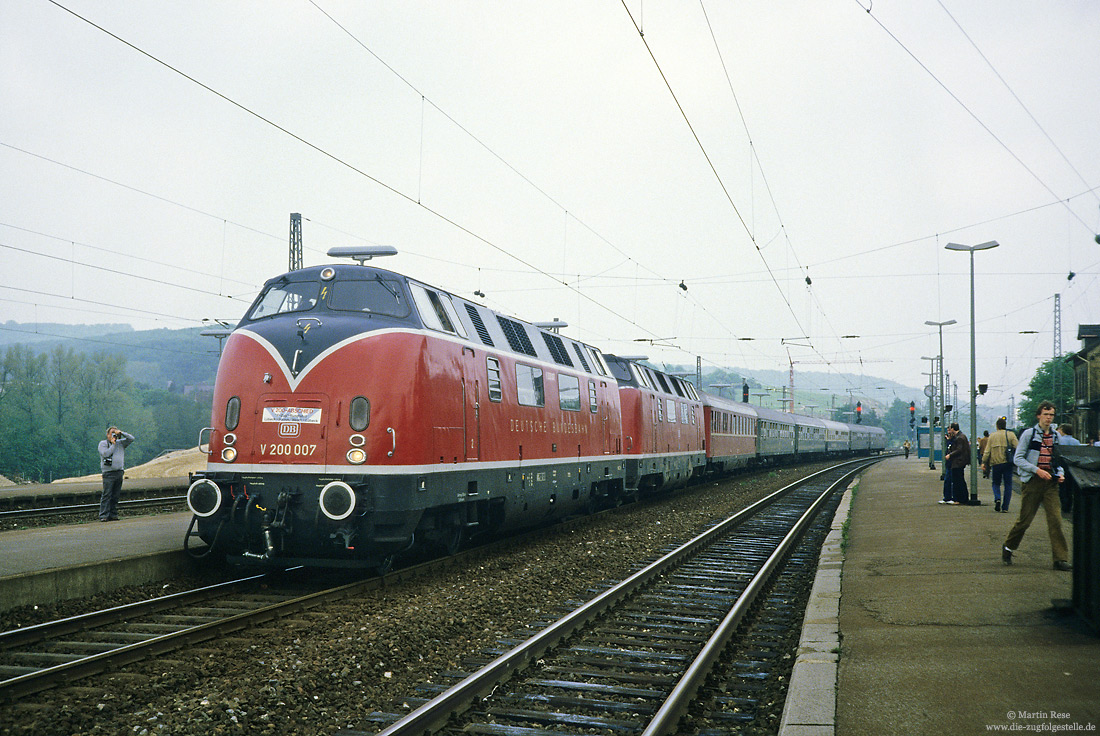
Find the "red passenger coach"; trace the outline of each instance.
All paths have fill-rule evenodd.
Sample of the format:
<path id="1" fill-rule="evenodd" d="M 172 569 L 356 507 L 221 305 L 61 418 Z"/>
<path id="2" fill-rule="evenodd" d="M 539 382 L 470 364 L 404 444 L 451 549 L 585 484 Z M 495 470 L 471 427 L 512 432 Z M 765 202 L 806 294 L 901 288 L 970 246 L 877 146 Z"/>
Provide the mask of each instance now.
<path id="1" fill-rule="evenodd" d="M 607 355 L 606 360 L 618 382 L 622 412 L 623 451 L 626 458 L 626 484 L 628 491 L 647 492 L 684 486 L 692 476 L 702 474 L 706 461 L 702 403 L 693 385 L 678 378 L 639 364 L 632 358 Z"/>
<path id="2" fill-rule="evenodd" d="M 293 271 L 270 281 L 225 343 L 216 383 L 207 472 L 198 475 L 187 494 L 194 517 L 188 538 L 196 535 L 233 560 L 266 564 L 386 567 L 397 552 L 421 545 L 453 551 L 467 535 L 520 527 L 614 503 L 624 494 L 619 388 L 601 354 L 592 347 L 493 311 L 395 273 L 363 264 L 373 256 L 393 254 L 393 249 L 334 249 L 328 254 L 356 258 L 360 265 L 330 265 Z"/>
<path id="3" fill-rule="evenodd" d="M 753 464 L 757 455 L 757 413 L 753 405 L 703 393 L 704 409 L 704 425 L 707 431 L 707 460 L 709 472 L 722 473 Z"/>

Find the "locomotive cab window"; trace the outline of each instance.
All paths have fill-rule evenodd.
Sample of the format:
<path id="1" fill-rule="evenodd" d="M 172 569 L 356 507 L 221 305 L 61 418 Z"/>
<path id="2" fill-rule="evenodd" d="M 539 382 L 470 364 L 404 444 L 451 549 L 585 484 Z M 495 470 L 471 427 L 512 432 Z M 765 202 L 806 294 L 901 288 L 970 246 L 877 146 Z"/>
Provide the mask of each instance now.
<path id="1" fill-rule="evenodd" d="M 320 284 L 315 281 L 297 281 L 293 282 L 281 279 L 265 289 L 249 313 L 248 320 L 256 320 L 284 313 L 307 311 L 313 308 L 319 300 Z"/>
<path id="2" fill-rule="evenodd" d="M 327 303 L 331 310 L 376 314 L 397 317 L 403 317 L 410 313 L 406 298 L 398 282 L 390 279 L 385 279 L 377 275 L 371 280 L 341 280 L 331 283 Z"/>
<path id="3" fill-rule="evenodd" d="M 414 299 L 422 320 L 427 327 L 434 330 L 466 337 L 466 333 L 450 300 L 449 296 L 426 288 L 418 284 L 410 284 Z"/>

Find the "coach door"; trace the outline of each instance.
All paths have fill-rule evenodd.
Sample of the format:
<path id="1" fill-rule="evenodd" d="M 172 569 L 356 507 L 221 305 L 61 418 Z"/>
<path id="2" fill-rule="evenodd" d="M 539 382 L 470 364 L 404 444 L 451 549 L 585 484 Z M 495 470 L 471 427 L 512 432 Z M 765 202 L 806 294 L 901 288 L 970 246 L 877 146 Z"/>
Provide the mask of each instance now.
<path id="1" fill-rule="evenodd" d="M 465 459 L 469 461 L 479 460 L 480 455 L 480 385 L 481 381 L 478 372 L 478 363 L 475 352 L 472 348 L 463 347 L 462 362 L 463 376 L 462 380 Z"/>

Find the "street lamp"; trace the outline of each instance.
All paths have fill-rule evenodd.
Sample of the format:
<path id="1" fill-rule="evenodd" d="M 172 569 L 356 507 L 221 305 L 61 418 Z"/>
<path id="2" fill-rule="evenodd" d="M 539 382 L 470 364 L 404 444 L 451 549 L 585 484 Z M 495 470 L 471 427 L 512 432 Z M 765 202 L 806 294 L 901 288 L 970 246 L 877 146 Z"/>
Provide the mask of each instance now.
<path id="1" fill-rule="evenodd" d="M 937 414 L 936 399 L 936 378 L 937 374 L 936 365 L 936 361 L 942 360 L 942 356 L 931 357 L 927 356 L 922 356 L 921 360 L 927 360 L 931 361 L 929 376 L 929 383 L 925 389 L 925 393 L 929 400 L 929 415 L 928 419 L 929 439 L 929 470 L 935 470 L 935 418 Z"/>
<path id="2" fill-rule="evenodd" d="M 972 502 L 976 503 L 978 499 L 977 492 L 977 464 L 976 451 L 977 447 L 976 436 L 977 427 L 976 408 L 976 358 L 975 335 L 975 298 L 974 275 L 974 251 L 991 249 L 1000 246 L 996 240 L 970 246 L 953 243 L 949 243 L 944 247 L 948 250 L 970 252 L 970 301 L 971 323 L 970 339 L 971 344 L 970 377 L 970 409 L 971 413 L 970 430 L 971 469 L 970 476 L 971 485 L 970 490 Z"/>

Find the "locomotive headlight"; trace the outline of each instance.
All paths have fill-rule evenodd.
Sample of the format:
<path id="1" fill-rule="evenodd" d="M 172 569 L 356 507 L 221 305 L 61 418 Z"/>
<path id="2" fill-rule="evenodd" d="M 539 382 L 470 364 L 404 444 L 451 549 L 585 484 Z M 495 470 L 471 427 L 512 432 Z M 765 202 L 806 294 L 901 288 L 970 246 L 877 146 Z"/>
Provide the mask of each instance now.
<path id="1" fill-rule="evenodd" d="M 221 489 L 212 481 L 208 479 L 200 479 L 191 484 L 186 495 L 187 505 L 195 516 L 205 518 L 214 515 L 221 507 L 223 499 Z"/>
<path id="2" fill-rule="evenodd" d="M 334 521 L 338 521 L 348 518 L 354 512 L 356 505 L 356 495 L 352 488 L 347 484 L 341 481 L 335 481 L 325 485 L 320 494 L 319 501 L 320 509 L 325 516 Z"/>
<path id="3" fill-rule="evenodd" d="M 367 456 L 365 451 L 362 448 L 356 447 L 349 450 L 346 456 L 349 463 L 354 464 L 363 464 L 366 460 Z"/>
<path id="4" fill-rule="evenodd" d="M 236 435 L 230 431 L 223 436 L 223 441 L 224 445 L 229 446 L 234 445 L 237 439 Z"/>
<path id="5" fill-rule="evenodd" d="M 221 457 L 223 461 L 228 462 L 234 462 L 237 456 L 237 452 L 236 448 L 232 447 L 224 447 L 221 453 Z"/>

